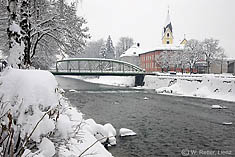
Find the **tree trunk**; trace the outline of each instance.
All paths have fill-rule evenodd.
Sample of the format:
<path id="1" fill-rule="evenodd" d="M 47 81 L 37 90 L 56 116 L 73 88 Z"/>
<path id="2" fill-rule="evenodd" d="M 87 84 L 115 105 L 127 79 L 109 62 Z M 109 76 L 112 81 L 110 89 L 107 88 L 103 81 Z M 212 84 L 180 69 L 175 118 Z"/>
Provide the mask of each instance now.
<path id="1" fill-rule="evenodd" d="M 60 15 L 62 19 L 64 16 L 64 0 L 60 0 Z"/>
<path id="2" fill-rule="evenodd" d="M 22 43 L 22 38 L 21 29 L 18 24 L 17 17 L 17 12 L 18 0 L 8 0 L 8 4 L 7 8 L 9 16 L 8 21 L 8 27 L 7 31 L 9 44 L 9 51 L 10 53 L 8 59 L 8 63 L 11 67 L 16 68 L 22 68 L 22 63 L 24 56 L 24 50 L 25 46 L 23 41 Z"/>
<path id="3" fill-rule="evenodd" d="M 22 0 L 20 11 L 20 18 L 21 16 L 20 26 L 22 30 L 22 34 L 23 36 L 22 40 L 23 40 L 25 46 L 24 51 L 24 64 L 26 67 L 30 65 L 30 50 L 31 46 L 30 37 L 30 23 L 29 19 L 30 15 L 30 1 L 28 0 Z"/>
<path id="4" fill-rule="evenodd" d="M 208 60 L 207 62 L 207 72 L 209 75 L 210 71 L 210 64 Z"/>

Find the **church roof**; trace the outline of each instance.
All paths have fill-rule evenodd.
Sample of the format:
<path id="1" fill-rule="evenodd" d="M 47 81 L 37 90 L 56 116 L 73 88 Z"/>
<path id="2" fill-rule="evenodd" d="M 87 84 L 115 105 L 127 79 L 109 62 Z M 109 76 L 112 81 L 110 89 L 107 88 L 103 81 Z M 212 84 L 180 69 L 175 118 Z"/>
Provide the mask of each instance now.
<path id="1" fill-rule="evenodd" d="M 166 31 L 168 27 L 172 33 L 172 26 L 170 18 L 169 9 L 168 11 L 165 23 L 164 28 L 164 34 Z"/>

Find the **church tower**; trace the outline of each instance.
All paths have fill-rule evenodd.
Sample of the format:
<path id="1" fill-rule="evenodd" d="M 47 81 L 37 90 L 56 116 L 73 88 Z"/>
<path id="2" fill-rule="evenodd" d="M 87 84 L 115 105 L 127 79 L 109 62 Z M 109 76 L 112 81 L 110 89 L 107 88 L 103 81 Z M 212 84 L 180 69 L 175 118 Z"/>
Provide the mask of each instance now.
<path id="1" fill-rule="evenodd" d="M 173 38 L 174 40 L 173 36 L 172 27 L 169 13 L 169 9 L 168 7 L 168 11 L 164 27 L 163 32 L 162 40 L 162 44 L 173 44 Z"/>

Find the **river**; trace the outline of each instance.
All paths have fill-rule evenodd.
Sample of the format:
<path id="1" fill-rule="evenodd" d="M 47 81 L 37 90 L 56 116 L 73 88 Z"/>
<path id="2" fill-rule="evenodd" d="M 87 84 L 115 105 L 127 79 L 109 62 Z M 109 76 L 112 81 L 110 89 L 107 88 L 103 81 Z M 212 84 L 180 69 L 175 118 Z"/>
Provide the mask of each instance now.
<path id="1" fill-rule="evenodd" d="M 215 156 L 235 156 L 235 103 L 216 100 L 174 96 L 164 95 L 157 94 L 150 90 L 139 90 L 128 88 L 124 88 L 96 84 L 88 83 L 78 80 L 69 78 L 57 77 L 58 82 L 66 91 L 65 96 L 70 100 L 71 104 L 85 114 L 85 118 L 93 118 L 96 122 L 101 124 L 110 123 L 118 130 L 121 128 L 128 128 L 134 130 L 138 136 L 122 137 L 117 136 L 117 145 L 108 149 L 116 157 L 146 157 L 169 156 L 207 156 L 211 154 Z M 211 109 L 211 105 L 220 105 L 227 106 L 228 109 L 217 110 Z M 233 122 L 233 125 L 223 125 L 223 122 Z M 79 92 L 70 92 L 69 89 L 75 89 Z M 148 99 L 144 99 L 146 96 Z"/>

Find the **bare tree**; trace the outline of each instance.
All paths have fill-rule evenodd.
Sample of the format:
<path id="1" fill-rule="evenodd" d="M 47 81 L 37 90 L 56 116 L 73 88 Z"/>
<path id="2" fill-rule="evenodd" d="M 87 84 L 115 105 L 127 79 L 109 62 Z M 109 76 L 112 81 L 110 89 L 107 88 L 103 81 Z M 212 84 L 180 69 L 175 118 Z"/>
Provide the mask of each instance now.
<path id="1" fill-rule="evenodd" d="M 99 54 L 102 46 L 105 44 L 103 39 L 98 39 L 100 40 L 88 42 L 87 45 L 84 50 L 82 54 L 79 55 L 79 57 L 92 58 L 98 58 L 102 55 Z"/>
<path id="2" fill-rule="evenodd" d="M 134 42 L 133 38 L 129 37 L 121 37 L 117 43 L 115 47 L 116 51 L 116 58 L 119 59 L 120 55 L 128 49 L 134 44 Z"/>

